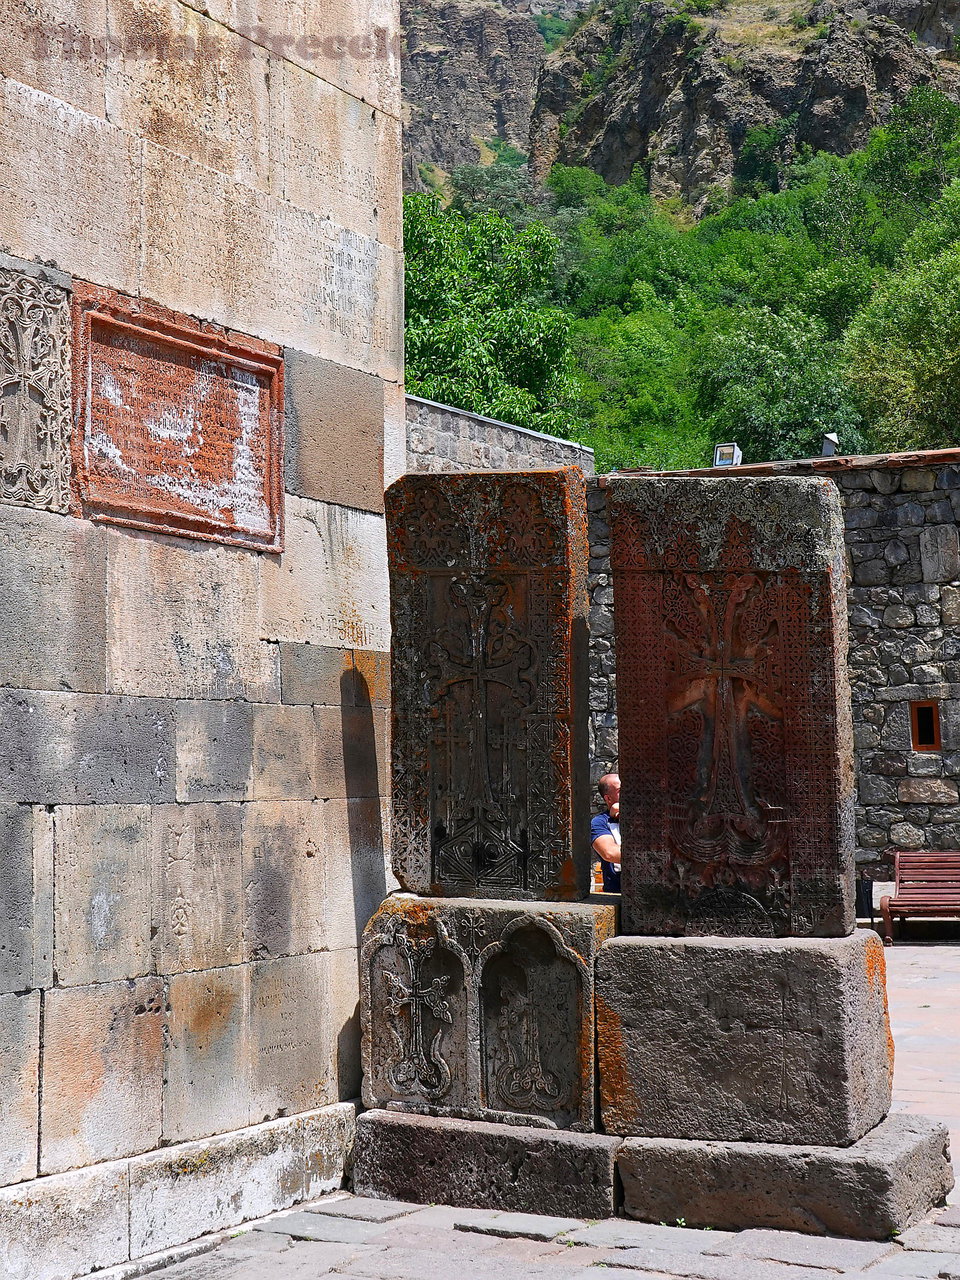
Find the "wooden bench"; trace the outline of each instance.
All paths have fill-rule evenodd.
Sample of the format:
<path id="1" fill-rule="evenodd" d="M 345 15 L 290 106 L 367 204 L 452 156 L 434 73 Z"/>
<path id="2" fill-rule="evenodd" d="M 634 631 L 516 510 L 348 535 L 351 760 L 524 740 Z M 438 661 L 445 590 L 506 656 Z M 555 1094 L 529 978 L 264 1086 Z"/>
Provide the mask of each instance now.
<path id="1" fill-rule="evenodd" d="M 884 927 L 884 944 L 892 945 L 892 917 L 897 916 L 902 921 L 908 916 L 960 917 L 960 852 L 897 851 L 895 855 L 895 891 L 893 896 L 885 895 L 880 900 L 880 910 Z"/>

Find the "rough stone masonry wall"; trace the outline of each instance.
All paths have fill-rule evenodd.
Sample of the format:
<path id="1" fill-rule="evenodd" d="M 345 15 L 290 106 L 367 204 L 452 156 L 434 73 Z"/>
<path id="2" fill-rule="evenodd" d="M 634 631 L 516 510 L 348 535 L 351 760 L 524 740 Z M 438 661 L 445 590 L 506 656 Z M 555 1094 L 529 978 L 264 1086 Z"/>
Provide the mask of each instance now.
<path id="1" fill-rule="evenodd" d="M 287 383 L 285 549 L 282 555 L 101 524 L 23 488 L 15 476 L 9 354 L 0 337 L 0 592 L 0 1273 L 15 1280 L 59 1280 L 138 1257 L 339 1185 L 359 1086 L 356 936 L 388 887 L 382 813 L 386 771 L 388 611 L 382 487 L 404 468 L 401 326 L 400 120 L 393 3 L 270 0 L 256 7 L 259 27 L 243 28 L 245 5 L 213 0 L 201 8 L 171 0 L 41 0 L 40 5 L 0 5 L 0 246 L 5 283 L 44 276 L 59 290 L 87 280 L 238 331 L 282 349 Z M 69 343 L 33 398 L 70 396 Z"/>
<path id="2" fill-rule="evenodd" d="M 730 475 L 817 474 L 829 476 L 838 486 L 844 508 L 849 571 L 848 604 L 856 770 L 858 862 L 864 874 L 890 875 L 893 849 L 960 849 L 960 449 L 925 453 L 807 460 L 793 463 L 759 464 L 731 469 Z M 918 752 L 912 749 L 910 702 L 938 699 L 943 750 Z M 593 762 L 596 770 L 616 764 L 615 704 L 593 713 L 605 717 L 596 737 L 608 749 Z M 609 555 L 599 494 L 594 497 L 594 550 Z M 716 470 L 685 473 L 716 475 Z"/>

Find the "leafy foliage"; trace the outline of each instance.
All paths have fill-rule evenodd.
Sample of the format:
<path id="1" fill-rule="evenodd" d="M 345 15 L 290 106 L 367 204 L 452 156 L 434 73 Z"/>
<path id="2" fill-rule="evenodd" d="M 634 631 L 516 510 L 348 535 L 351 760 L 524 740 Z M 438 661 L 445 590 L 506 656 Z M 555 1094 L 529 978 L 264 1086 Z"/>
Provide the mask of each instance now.
<path id="1" fill-rule="evenodd" d="M 407 198 L 407 384 L 419 394 L 584 441 L 596 449 L 598 466 L 704 466 L 718 439 L 737 439 L 748 461 L 818 454 L 823 432 L 837 431 L 844 451 L 953 445 L 960 414 L 960 108 L 932 88 L 915 89 L 860 152 L 845 158 L 794 150 L 795 120 L 783 120 L 747 134 L 740 151 L 735 196 L 713 192 L 699 223 L 682 204 L 651 200 L 643 170 L 616 188 L 589 170 L 556 165 L 541 187 L 522 163 L 457 169 L 447 210 L 433 196 Z"/>
<path id="2" fill-rule="evenodd" d="M 479 213 L 469 218 L 453 211 L 442 212 L 436 196 L 411 196 L 406 201 L 404 234 L 407 265 L 406 381 L 410 392 L 539 430 L 551 431 L 564 424 L 554 420 L 569 391 L 569 319 L 563 311 L 547 304 L 557 246 L 557 237 L 539 222 L 519 230 L 496 213 Z"/>

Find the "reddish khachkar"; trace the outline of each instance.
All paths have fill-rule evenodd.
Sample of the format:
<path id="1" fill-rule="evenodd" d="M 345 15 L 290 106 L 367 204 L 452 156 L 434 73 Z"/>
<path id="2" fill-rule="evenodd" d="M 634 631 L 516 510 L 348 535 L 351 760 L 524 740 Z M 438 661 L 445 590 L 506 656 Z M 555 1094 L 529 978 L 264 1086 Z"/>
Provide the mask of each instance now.
<path id="1" fill-rule="evenodd" d="M 275 551 L 282 550 L 283 473 L 283 362 L 281 348 L 103 288 L 77 282 L 73 294 L 74 464 L 78 488 L 77 514 L 121 524 Z"/>
<path id="2" fill-rule="evenodd" d="M 386 500 L 391 592 L 393 731 L 392 743 L 393 865 L 400 882 L 411 891 L 445 896 L 569 900 L 586 896 L 589 873 L 586 740 L 587 544 L 585 484 L 578 467 L 536 472 L 407 475 L 388 489 Z"/>
<path id="3" fill-rule="evenodd" d="M 622 928 L 636 934 L 839 936 L 853 930 L 853 767 L 850 701 L 846 670 L 846 610 L 841 511 L 835 488 L 827 479 L 656 478 L 610 480 L 608 492 L 614 586 L 623 846 Z"/>

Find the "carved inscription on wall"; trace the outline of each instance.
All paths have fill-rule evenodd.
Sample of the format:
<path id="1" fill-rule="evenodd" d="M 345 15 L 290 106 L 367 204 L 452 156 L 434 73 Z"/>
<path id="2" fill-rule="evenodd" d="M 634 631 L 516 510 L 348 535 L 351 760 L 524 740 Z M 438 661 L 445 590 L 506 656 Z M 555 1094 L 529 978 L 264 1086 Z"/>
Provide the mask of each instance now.
<path id="1" fill-rule="evenodd" d="M 282 549 L 282 358 L 280 349 L 93 286 L 77 286 L 74 295 L 74 391 L 78 422 L 73 445 L 84 515 L 113 522 L 271 550 Z"/>
<path id="2" fill-rule="evenodd" d="M 547 472 L 404 476 L 387 494 L 393 642 L 393 844 L 395 872 L 410 891 L 519 898 L 569 899 L 583 896 L 586 887 L 585 736 L 583 672 L 586 638 L 586 535 L 584 482 L 577 467 Z"/>
<path id="3" fill-rule="evenodd" d="M 840 511 L 833 486 L 822 480 L 651 479 L 613 481 L 609 492 L 615 600 L 624 847 L 624 927 L 628 932 L 789 936 L 846 934 L 852 927 L 852 740 L 845 660 L 846 630 Z"/>
<path id="4" fill-rule="evenodd" d="M 365 930 L 361 959 L 364 1095 L 367 1106 L 503 1121 L 516 1120 L 589 1130 L 594 1122 L 593 1039 L 593 961 L 602 941 L 614 934 L 615 918 L 613 908 L 555 904 L 521 905 L 503 902 L 395 897 L 387 900 Z"/>
<path id="5" fill-rule="evenodd" d="M 70 331 L 68 291 L 45 279 L 43 272 L 21 272 L 0 262 L 0 497 L 2 501 L 53 510 L 65 510 L 68 504 L 70 471 Z"/>

